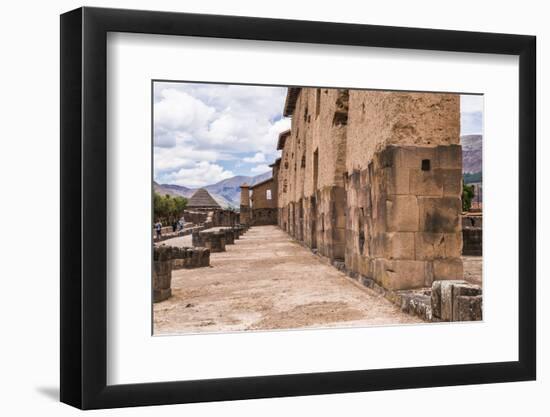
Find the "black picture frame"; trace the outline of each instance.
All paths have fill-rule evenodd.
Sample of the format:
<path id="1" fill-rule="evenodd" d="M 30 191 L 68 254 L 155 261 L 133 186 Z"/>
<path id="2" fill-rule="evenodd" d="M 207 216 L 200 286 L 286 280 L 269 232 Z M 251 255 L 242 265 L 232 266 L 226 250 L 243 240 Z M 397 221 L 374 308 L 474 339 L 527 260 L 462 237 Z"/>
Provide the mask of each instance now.
<path id="1" fill-rule="evenodd" d="M 95 8 L 84 7 L 61 15 L 61 307 L 61 401 L 82 409 L 106 408 L 336 393 L 534 380 L 536 376 L 536 41 L 534 36 L 302 21 L 259 18 Z M 106 49 L 108 32 L 120 32 L 276 41 L 517 55 L 519 61 L 519 361 L 506 362 L 264 376 L 107 386 L 107 284 L 107 172 Z"/>

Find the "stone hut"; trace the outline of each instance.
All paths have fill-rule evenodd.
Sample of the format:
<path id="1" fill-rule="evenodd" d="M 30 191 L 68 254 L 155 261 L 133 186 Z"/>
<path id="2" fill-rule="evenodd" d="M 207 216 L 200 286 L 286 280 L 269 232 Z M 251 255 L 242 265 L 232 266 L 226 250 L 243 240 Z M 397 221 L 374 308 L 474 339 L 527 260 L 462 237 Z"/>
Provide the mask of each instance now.
<path id="1" fill-rule="evenodd" d="M 458 94 L 417 93 L 315 88 L 289 88 L 283 114 L 292 118 L 291 130 L 280 134 L 277 146 L 282 152 L 280 161 L 273 164 L 273 178 L 277 180 L 277 224 L 293 237 L 357 275 L 370 278 L 386 289 L 395 290 L 429 287 L 434 280 L 462 279 L 462 238 L 461 227 L 462 155 L 460 143 L 460 100 Z"/>
<path id="2" fill-rule="evenodd" d="M 192 195 L 187 204 L 187 208 L 195 210 L 213 210 L 222 208 L 210 194 L 206 189 L 200 188 Z"/>

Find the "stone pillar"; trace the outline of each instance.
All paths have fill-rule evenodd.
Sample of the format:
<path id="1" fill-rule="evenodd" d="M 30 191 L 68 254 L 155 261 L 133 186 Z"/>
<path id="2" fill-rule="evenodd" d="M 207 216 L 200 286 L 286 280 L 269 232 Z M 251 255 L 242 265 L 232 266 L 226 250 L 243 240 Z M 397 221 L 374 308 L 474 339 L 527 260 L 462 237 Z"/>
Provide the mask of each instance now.
<path id="1" fill-rule="evenodd" d="M 225 246 L 226 242 L 225 237 L 225 232 L 223 231 L 216 232 L 208 231 L 200 232 L 200 237 L 205 247 L 209 249 L 211 253 L 226 251 Z"/>
<path id="2" fill-rule="evenodd" d="M 222 230 L 223 234 L 224 232 L 225 239 L 225 243 L 226 245 L 230 244 L 234 244 L 234 237 L 233 230 L 229 228 L 227 228 Z"/>
<path id="3" fill-rule="evenodd" d="M 245 183 L 240 186 L 241 190 L 240 214 L 240 223 L 242 224 L 249 225 L 251 221 L 251 212 L 250 201 L 249 186 Z"/>
<path id="4" fill-rule="evenodd" d="M 171 295 L 171 286 L 172 260 L 171 247 L 166 246 L 154 247 L 153 262 L 153 301 L 156 303 L 168 299 Z"/>

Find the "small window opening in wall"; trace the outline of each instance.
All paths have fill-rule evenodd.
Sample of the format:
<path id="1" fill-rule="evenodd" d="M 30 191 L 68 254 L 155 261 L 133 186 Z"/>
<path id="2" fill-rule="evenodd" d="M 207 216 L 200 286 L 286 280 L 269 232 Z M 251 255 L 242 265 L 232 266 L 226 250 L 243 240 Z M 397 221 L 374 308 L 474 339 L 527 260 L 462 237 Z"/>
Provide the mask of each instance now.
<path id="1" fill-rule="evenodd" d="M 271 200 L 272 198 L 271 189 L 267 189 L 266 192 L 266 198 L 267 200 Z"/>
<path id="2" fill-rule="evenodd" d="M 430 160 L 428 159 L 423 159 L 421 165 L 422 172 L 423 171 L 430 171 Z"/>
<path id="3" fill-rule="evenodd" d="M 306 157 L 307 156 L 303 155 L 301 161 L 301 168 L 305 168 L 306 164 Z"/>

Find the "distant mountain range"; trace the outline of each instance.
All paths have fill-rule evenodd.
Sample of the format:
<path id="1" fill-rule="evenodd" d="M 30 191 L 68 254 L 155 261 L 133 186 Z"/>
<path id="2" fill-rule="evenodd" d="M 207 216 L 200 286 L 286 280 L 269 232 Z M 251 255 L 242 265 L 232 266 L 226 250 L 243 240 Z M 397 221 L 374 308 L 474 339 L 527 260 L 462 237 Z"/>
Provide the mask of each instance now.
<path id="1" fill-rule="evenodd" d="M 468 173 L 473 174 L 482 172 L 482 135 L 466 135 L 461 137 L 462 150 L 463 160 L 463 173 Z"/>
<path id="2" fill-rule="evenodd" d="M 210 185 L 199 188 L 205 188 L 220 205 L 225 208 L 228 207 L 238 208 L 240 205 L 240 185 L 246 182 L 247 184 L 252 185 L 271 178 L 272 172 L 268 172 L 255 176 L 235 176 Z M 159 184 L 154 181 L 154 191 L 159 194 L 163 195 L 167 194 L 175 196 L 191 197 L 198 188 L 190 188 L 183 186 L 172 184 Z"/>

